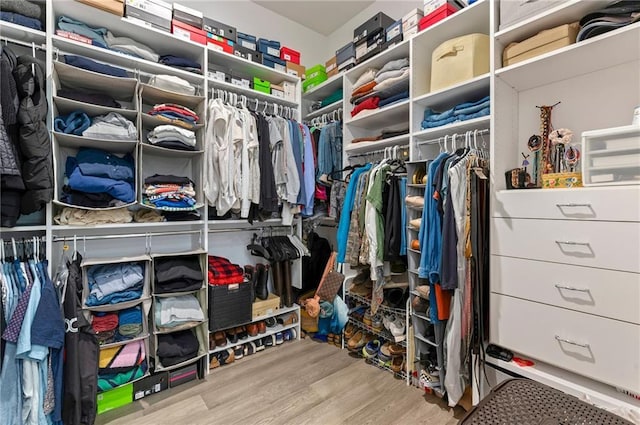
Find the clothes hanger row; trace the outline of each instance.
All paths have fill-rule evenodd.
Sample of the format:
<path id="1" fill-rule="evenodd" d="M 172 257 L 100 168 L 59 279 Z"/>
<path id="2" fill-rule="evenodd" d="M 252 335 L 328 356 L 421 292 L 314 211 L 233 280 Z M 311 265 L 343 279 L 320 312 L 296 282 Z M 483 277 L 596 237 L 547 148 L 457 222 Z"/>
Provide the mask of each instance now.
<path id="1" fill-rule="evenodd" d="M 45 259 L 45 251 L 44 247 L 45 241 L 45 237 L 39 237 L 35 236 L 31 238 L 18 240 L 12 237 L 10 241 L 6 241 L 0 238 L 0 261 L 12 261 L 17 260 L 24 261 L 28 259 L 42 260 Z"/>
<path id="2" fill-rule="evenodd" d="M 212 88 L 209 96 L 213 99 L 222 99 L 223 102 L 234 107 L 240 107 L 264 114 L 277 115 L 289 119 L 295 119 L 297 112 L 295 108 L 279 104 L 275 102 L 271 102 L 260 100 L 256 98 L 250 98 L 245 95 L 240 95 L 230 91 L 216 88 Z M 262 108 L 260 108 L 260 103 L 263 102 Z"/>
<path id="3" fill-rule="evenodd" d="M 409 145 L 399 146 L 387 147 L 383 149 L 377 150 L 372 151 L 360 154 L 349 155 L 349 160 L 360 158 L 365 158 L 366 162 L 370 162 L 375 159 L 377 159 L 381 156 L 383 157 L 379 159 L 398 160 L 405 160 L 409 158 Z"/>
<path id="4" fill-rule="evenodd" d="M 425 141 L 420 141 L 416 143 L 418 148 L 427 145 L 439 145 L 440 149 L 440 152 L 454 152 L 458 147 L 463 147 L 470 150 L 487 160 L 489 154 L 484 135 L 490 133 L 489 129 L 477 130 L 471 130 L 461 134 L 455 133 L 451 135 L 446 135 L 438 138 Z M 464 144 L 459 146 L 455 143 L 460 140 L 464 140 Z M 422 158 L 422 152 L 419 148 L 418 152 L 420 158 Z M 478 145 L 478 136 L 481 138 L 480 147 Z"/>
<path id="5" fill-rule="evenodd" d="M 341 107 L 333 111 L 325 113 L 320 116 L 314 118 L 308 123 L 312 126 L 320 128 L 330 123 L 342 120 L 342 113 L 343 111 Z"/>

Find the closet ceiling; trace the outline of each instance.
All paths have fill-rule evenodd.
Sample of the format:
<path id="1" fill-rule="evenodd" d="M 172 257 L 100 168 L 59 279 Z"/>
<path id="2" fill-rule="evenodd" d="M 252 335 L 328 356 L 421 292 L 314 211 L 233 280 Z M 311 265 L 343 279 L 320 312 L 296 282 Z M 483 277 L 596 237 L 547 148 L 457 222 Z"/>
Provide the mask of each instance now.
<path id="1" fill-rule="evenodd" d="M 370 0 L 342 1 L 332 0 L 299 0 L 293 1 L 253 0 L 253 2 L 274 12 L 311 29 L 326 36 L 329 35 L 342 26 L 364 9 L 376 1 Z"/>

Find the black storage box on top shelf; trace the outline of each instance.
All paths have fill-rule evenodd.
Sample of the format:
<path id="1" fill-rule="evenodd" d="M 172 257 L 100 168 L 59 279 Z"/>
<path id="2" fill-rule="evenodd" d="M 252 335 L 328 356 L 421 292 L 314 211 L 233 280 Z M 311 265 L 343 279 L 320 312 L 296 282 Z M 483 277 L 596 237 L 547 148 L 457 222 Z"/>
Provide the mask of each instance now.
<path id="1" fill-rule="evenodd" d="M 240 45 L 241 44 L 236 44 L 235 48 L 234 53 L 237 56 L 256 63 L 262 63 L 263 59 L 263 54 L 254 50 L 249 49 Z"/>
<path id="2" fill-rule="evenodd" d="M 209 329 L 211 332 L 245 324 L 251 322 L 252 318 L 253 289 L 250 281 L 239 284 L 221 285 L 209 285 L 208 289 L 209 299 Z"/>
<path id="3" fill-rule="evenodd" d="M 370 48 L 367 53 L 359 58 L 355 60 L 358 65 L 384 51 L 386 47 L 386 43 L 380 43 Z"/>
<path id="4" fill-rule="evenodd" d="M 205 31 L 232 41 L 235 43 L 237 42 L 237 31 L 235 27 L 228 25 L 207 17 L 204 17 L 204 21 L 203 28 Z"/>
<path id="5" fill-rule="evenodd" d="M 381 12 L 379 12 L 368 20 L 359 26 L 354 30 L 354 35 L 353 42 L 356 44 L 360 42 L 363 39 L 374 33 L 380 29 L 384 32 L 387 28 L 396 22 L 396 20 L 391 18 L 387 15 Z"/>
<path id="6" fill-rule="evenodd" d="M 402 33 L 399 34 L 393 38 L 387 41 L 383 44 L 383 51 L 393 47 L 398 44 L 402 42 L 404 38 Z"/>
<path id="7" fill-rule="evenodd" d="M 173 19 L 174 19 L 199 29 L 203 29 L 203 20 L 204 18 L 202 12 L 188 7 L 182 6 L 181 4 L 173 3 Z"/>
<path id="8" fill-rule="evenodd" d="M 355 65 L 355 59 L 356 55 L 355 44 L 352 42 L 350 42 L 344 46 L 336 51 L 336 63 L 339 70 L 342 71 L 346 67 L 350 65 Z"/>

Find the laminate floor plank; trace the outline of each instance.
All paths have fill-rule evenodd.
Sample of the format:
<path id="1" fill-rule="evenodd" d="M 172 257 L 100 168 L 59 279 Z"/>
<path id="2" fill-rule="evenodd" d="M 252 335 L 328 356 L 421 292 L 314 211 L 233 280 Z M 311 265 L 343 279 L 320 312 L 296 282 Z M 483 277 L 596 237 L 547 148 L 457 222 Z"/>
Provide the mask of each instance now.
<path id="1" fill-rule="evenodd" d="M 119 409 L 98 416 L 97 425 L 218 425 L 309 425 L 412 424 L 455 425 L 464 413 L 461 409 L 449 409 L 444 401 L 432 396 L 426 396 L 418 389 L 406 386 L 405 381 L 395 378 L 392 374 L 380 370 L 336 347 L 306 339 L 298 342 L 288 342 L 214 370 L 204 380 L 193 382 L 150 396 Z"/>

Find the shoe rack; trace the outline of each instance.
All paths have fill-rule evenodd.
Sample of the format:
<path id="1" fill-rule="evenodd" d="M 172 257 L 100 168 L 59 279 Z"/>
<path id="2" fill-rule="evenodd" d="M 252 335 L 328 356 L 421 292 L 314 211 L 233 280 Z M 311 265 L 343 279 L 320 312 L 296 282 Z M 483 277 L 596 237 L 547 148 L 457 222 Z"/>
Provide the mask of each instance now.
<path id="1" fill-rule="evenodd" d="M 214 333 L 209 333 L 209 350 L 210 374 L 217 366 L 213 364 L 218 361 L 219 365 L 228 364 L 220 361 L 222 353 L 229 350 L 235 351 L 239 347 L 248 347 L 248 344 L 253 343 L 259 347 L 261 341 L 264 348 L 281 344 L 281 342 L 300 339 L 300 307 L 295 304 L 291 307 L 285 307 L 276 310 L 272 313 L 256 317 L 250 323 L 240 326 L 236 326 Z M 215 335 L 220 332 L 224 333 L 225 343 L 221 344 L 216 340 Z M 254 325 L 257 333 L 254 336 L 250 335 L 248 329 Z M 231 333 L 237 331 L 245 336 L 237 336 L 237 334 L 235 339 Z M 265 343 L 267 338 L 272 338 L 272 344 L 270 345 Z M 250 350 L 244 350 L 245 353 L 249 354 Z M 253 352 L 262 351 L 262 349 L 257 349 Z M 289 338 L 284 337 L 289 333 Z M 260 332 L 261 326 L 264 332 Z"/>
<path id="2" fill-rule="evenodd" d="M 410 360 L 415 377 L 420 377 L 422 371 L 426 366 L 422 362 L 426 361 L 430 363 L 435 359 L 436 364 L 432 364 L 432 370 L 437 371 L 444 370 L 444 355 L 443 344 L 446 322 L 434 324 L 429 317 L 428 312 L 419 312 L 414 309 L 414 304 L 421 301 L 415 298 L 422 298 L 428 304 L 429 300 L 415 290 L 419 285 L 428 285 L 428 281 L 419 277 L 418 272 L 421 255 L 420 247 L 411 242 L 418 240 L 419 226 L 411 225 L 411 220 L 420 220 L 422 216 L 422 208 L 407 205 L 407 252 L 409 275 L 409 285 L 410 295 L 407 310 L 413 329 L 414 358 Z M 429 160 L 418 159 L 406 162 L 408 179 L 406 191 L 407 196 L 424 196 Z M 436 384 L 425 387 L 420 379 L 414 379 L 413 384 L 443 398 L 444 392 L 440 386 Z"/>

